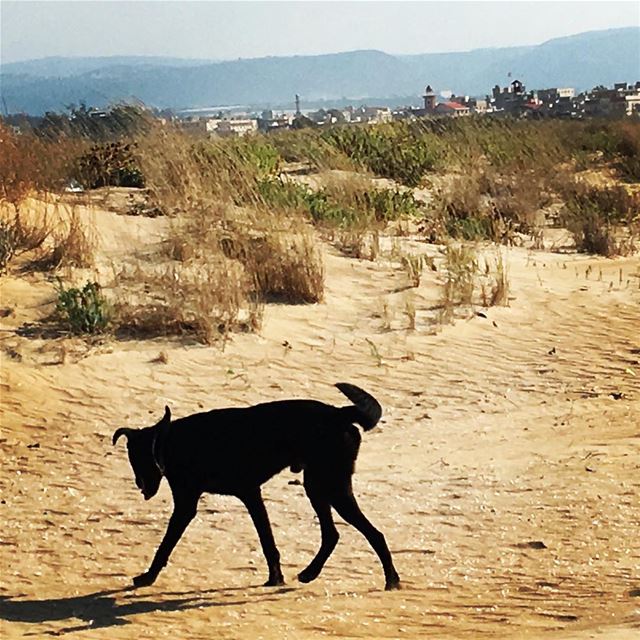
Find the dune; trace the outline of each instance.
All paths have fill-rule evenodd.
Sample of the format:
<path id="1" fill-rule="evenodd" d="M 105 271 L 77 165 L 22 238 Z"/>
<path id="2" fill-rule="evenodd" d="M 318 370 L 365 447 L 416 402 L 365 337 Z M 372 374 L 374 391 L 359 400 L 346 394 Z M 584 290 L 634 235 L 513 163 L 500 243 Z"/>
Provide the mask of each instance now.
<path id="1" fill-rule="evenodd" d="M 437 297 L 439 273 L 425 270 L 419 288 L 408 288 L 406 274 L 387 259 L 370 262 L 345 257 L 325 246 L 326 299 L 317 305 L 267 305 L 263 327 L 258 334 L 235 334 L 224 345 L 204 346 L 174 339 L 130 340 L 47 337 L 27 330 L 51 311 L 55 293 L 51 280 L 41 273 L 9 274 L 0 279 L 1 450 L 0 492 L 0 633 L 4 639 L 58 635 L 82 638 L 423 638 L 636 638 L 640 628 L 640 461 L 640 259 L 608 259 L 518 248 L 505 250 L 510 282 L 509 305 L 487 309 L 443 327 L 434 326 L 431 309 Z M 263 489 L 288 586 L 274 589 L 261 587 L 266 571 L 255 531 L 240 501 L 218 496 L 203 496 L 198 513 L 154 587 L 128 591 L 131 578 L 145 569 L 163 533 L 171 507 L 170 491 L 164 483 L 155 501 L 143 502 L 134 484 L 123 447 L 112 448 L 110 438 L 116 427 L 152 425 L 169 404 L 175 417 L 201 410 L 285 398 L 312 398 L 340 404 L 337 381 L 353 382 L 374 394 L 385 408 L 381 425 L 364 436 L 354 483 L 364 511 L 385 534 L 403 581 L 402 591 L 385 593 L 378 563 L 363 537 L 339 523 L 340 543 L 320 577 L 308 586 L 295 583 L 295 576 L 317 549 L 320 532 L 297 476 L 287 470 Z M 166 220 L 120 215 L 93 203 L 82 209 L 97 235 L 97 266 L 78 275 L 107 274 L 133 253 L 158 244 L 166 228 Z M 410 328 L 405 312 L 408 299 L 415 310 L 415 328 Z M 402 238 L 416 250 L 435 250 L 408 238 Z"/>

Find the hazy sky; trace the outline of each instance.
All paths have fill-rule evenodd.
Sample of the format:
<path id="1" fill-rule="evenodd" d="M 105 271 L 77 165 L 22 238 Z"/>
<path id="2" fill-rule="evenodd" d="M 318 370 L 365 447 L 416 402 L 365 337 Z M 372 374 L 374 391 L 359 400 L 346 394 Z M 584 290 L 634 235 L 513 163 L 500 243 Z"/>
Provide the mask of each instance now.
<path id="1" fill-rule="evenodd" d="M 50 56 L 161 55 L 174 57 L 228 59 L 274 55 L 313 54 L 362 49 L 379 49 L 389 53 L 421 53 L 468 50 L 473 48 L 536 44 L 552 38 L 591 30 L 640 25 L 640 2 L 452 2 L 330 2 L 266 2 L 116 1 L 22 1 L 0 0 L 0 61 L 5 62 Z"/>

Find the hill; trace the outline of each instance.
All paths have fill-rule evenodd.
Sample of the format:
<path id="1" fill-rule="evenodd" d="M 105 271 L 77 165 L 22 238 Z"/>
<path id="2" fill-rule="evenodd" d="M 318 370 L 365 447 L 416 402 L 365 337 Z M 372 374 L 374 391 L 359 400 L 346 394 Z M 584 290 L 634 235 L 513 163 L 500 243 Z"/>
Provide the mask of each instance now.
<path id="1" fill-rule="evenodd" d="M 112 102 L 136 98 L 154 107 L 184 108 L 231 104 L 272 105 L 291 103 L 296 92 L 306 101 L 366 98 L 395 99 L 400 103 L 419 96 L 428 82 L 438 90 L 449 89 L 459 94 L 484 95 L 496 84 L 506 84 L 509 72 L 530 87 L 571 86 L 583 91 L 598 84 L 610 85 L 619 81 L 636 81 L 640 76 L 640 28 L 631 27 L 585 33 L 551 40 L 540 45 L 406 56 L 396 56 L 375 50 L 359 51 L 313 56 L 272 57 L 229 61 L 186 60 L 171 58 L 136 57 L 80 58 L 52 58 L 7 64 L 0 67 L 0 92 L 8 111 L 39 114 L 82 102 L 92 106 L 104 106 Z"/>

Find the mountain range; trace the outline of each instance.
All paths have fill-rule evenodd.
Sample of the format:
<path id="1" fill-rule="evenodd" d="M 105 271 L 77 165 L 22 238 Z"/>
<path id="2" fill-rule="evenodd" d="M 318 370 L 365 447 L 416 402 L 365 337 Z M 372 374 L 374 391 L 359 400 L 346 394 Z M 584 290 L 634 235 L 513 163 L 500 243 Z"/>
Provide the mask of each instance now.
<path id="1" fill-rule="evenodd" d="M 584 33 L 555 39 L 538 45 L 474 50 L 465 52 L 394 55 L 374 50 L 367 50 L 311 56 L 274 57 L 220 61 L 138 56 L 134 57 L 48 58 L 0 65 L 0 92 L 3 112 L 38 115 L 48 111 L 62 111 L 67 105 L 83 103 L 89 106 L 103 107 L 115 102 L 137 99 L 152 107 L 178 109 L 240 104 L 261 107 L 291 106 L 295 94 L 300 94 L 303 106 L 319 102 L 346 101 L 374 104 L 375 100 L 396 104 L 418 103 L 426 85 L 430 84 L 436 92 L 448 90 L 458 94 L 485 96 L 495 84 L 506 85 L 514 78 L 520 79 L 528 88 L 573 87 L 579 91 L 602 85 L 640 80 L 640 26 Z"/>

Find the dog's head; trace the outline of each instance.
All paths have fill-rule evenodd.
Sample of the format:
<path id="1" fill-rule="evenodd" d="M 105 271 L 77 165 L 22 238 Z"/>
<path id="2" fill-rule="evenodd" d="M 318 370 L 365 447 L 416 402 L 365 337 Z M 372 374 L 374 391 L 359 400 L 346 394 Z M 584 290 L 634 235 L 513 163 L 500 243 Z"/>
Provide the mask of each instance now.
<path id="1" fill-rule="evenodd" d="M 160 447 L 168 430 L 171 420 L 171 413 L 169 407 L 165 407 L 165 413 L 162 419 L 154 426 L 140 429 L 120 428 L 115 431 L 112 442 L 115 445 L 120 437 L 124 435 L 127 439 L 127 447 L 129 460 L 134 473 L 136 485 L 141 491 L 145 499 L 148 500 L 156 495 L 163 475 L 161 468 L 163 462 L 160 451 Z"/>

